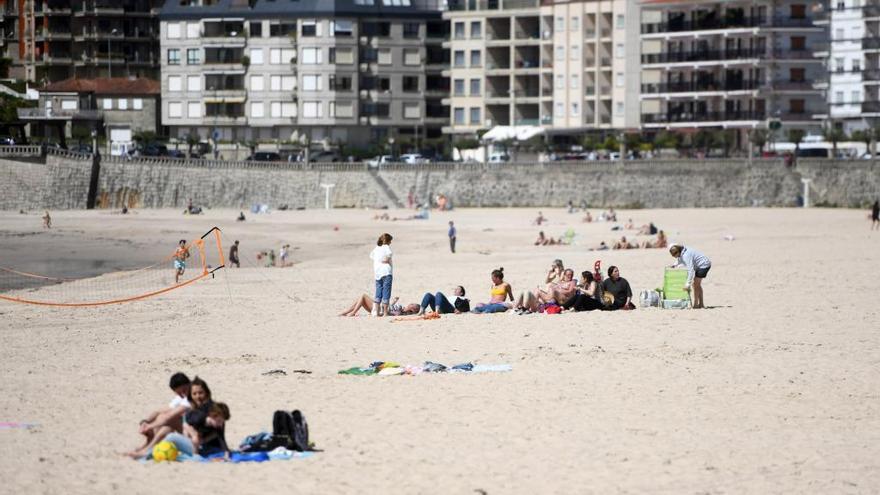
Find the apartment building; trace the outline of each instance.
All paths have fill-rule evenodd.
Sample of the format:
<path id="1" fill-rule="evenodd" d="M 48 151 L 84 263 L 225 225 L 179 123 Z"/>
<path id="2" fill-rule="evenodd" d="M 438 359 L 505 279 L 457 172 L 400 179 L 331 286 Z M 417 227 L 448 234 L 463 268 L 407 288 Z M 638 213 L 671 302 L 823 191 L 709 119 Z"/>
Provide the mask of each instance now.
<path id="1" fill-rule="evenodd" d="M 445 131 L 451 134 L 470 134 L 497 126 L 541 126 L 548 134 L 575 135 L 598 129 L 626 129 L 639 127 L 638 81 L 639 61 L 639 29 L 638 4 L 633 0 L 464 0 L 450 2 L 443 16 L 450 23 L 451 39 L 446 43 L 451 55 L 451 66 L 448 71 L 452 88 L 449 100 L 450 124 Z"/>
<path id="2" fill-rule="evenodd" d="M 319 0 L 216 0 L 212 1 L 170 0 L 161 12 L 163 122 L 173 139 L 193 135 L 219 142 L 283 143 L 317 141 L 363 147 L 410 140 L 416 147 L 427 139 L 439 138 L 448 113 L 441 101 L 449 86 L 441 72 L 447 60 L 441 45 L 445 34 L 438 3 L 431 0 L 338 0 L 332 3 Z"/>
<path id="3" fill-rule="evenodd" d="M 163 0 L 6 0 L 1 2 L 5 24 L 5 57 L 12 60 L 10 77 L 42 83 L 56 82 L 70 78 L 143 77 L 157 79 L 159 67 L 158 48 L 158 8 Z"/>
<path id="4" fill-rule="evenodd" d="M 821 123 L 814 118 L 824 113 L 825 105 L 821 90 L 814 87 L 813 83 L 826 77 L 822 62 L 813 55 L 814 47 L 826 39 L 826 28 L 814 22 L 814 3 L 801 0 L 732 0 L 728 1 L 684 0 L 647 0 L 642 5 L 642 52 L 641 95 L 643 128 L 648 130 L 710 128 L 726 128 L 741 129 L 738 146 L 744 143 L 748 129 L 768 126 L 769 121 L 780 120 L 783 133 L 790 129 L 817 130 Z"/>
<path id="5" fill-rule="evenodd" d="M 839 0 L 832 2 L 819 2 L 814 9 L 817 25 L 826 26 L 829 36 L 828 40 L 815 46 L 815 55 L 824 61 L 827 74 L 825 79 L 817 81 L 816 87 L 825 91 L 827 107 L 821 118 L 832 125 L 838 126 L 846 132 L 874 127 L 880 120 L 880 49 L 880 0 Z"/>

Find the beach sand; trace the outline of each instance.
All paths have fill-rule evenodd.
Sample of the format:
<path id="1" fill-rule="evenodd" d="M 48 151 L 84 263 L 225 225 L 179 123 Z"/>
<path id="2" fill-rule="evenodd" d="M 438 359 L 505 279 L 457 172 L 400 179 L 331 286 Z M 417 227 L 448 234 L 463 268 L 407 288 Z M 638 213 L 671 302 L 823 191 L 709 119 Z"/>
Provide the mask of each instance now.
<path id="1" fill-rule="evenodd" d="M 142 302 L 81 310 L 0 303 L 0 420 L 39 423 L 35 429 L 0 430 L 0 493 L 520 493 L 877 493 L 880 489 L 880 335 L 877 331 L 880 264 L 880 232 L 871 232 L 863 211 L 838 209 L 723 209 L 622 211 L 619 221 L 654 222 L 670 236 L 705 252 L 714 262 L 705 284 L 707 311 L 641 310 L 627 312 L 516 316 L 512 314 L 444 316 L 441 320 L 391 323 L 388 319 L 336 317 L 362 293 L 372 291 L 372 269 L 368 254 L 382 231 L 394 234 L 395 269 L 394 292 L 405 302 L 417 302 L 423 293 L 464 285 L 473 304 L 488 299 L 490 270 L 502 266 L 515 292 L 536 287 L 555 257 L 581 272 L 598 260 L 619 267 L 635 292 L 660 286 L 663 266 L 673 261 L 665 249 L 589 252 L 586 247 L 621 236 L 607 223 L 581 224 L 581 215 L 545 209 L 548 226 L 531 226 L 537 210 L 497 209 L 433 213 L 429 221 L 373 221 L 373 210 L 271 212 L 234 223 L 238 210 L 212 210 L 195 218 L 166 210 L 121 215 L 104 212 L 53 212 L 53 230 L 41 230 L 39 214 L 0 213 L 2 266 L 46 268 L 71 275 L 150 264 L 168 254 L 180 238 L 196 238 L 215 224 L 242 243 L 243 267 Z M 175 370 L 203 377 L 232 411 L 226 437 L 235 446 L 244 436 L 270 428 L 275 409 L 302 409 L 320 453 L 307 459 L 259 464 L 141 464 L 118 455 L 138 445 L 137 420 L 172 399 L 167 380 Z M 416 364 L 421 362 L 511 364 L 512 372 L 381 377 L 341 376 L 338 370 L 379 360 Z M 296 266 L 282 269 L 249 267 L 256 251 L 278 247 L 290 242 Z M 576 246 L 533 247 L 539 229 L 556 238 L 570 226 L 577 231 Z M 452 218 L 458 227 L 458 254 L 448 253 L 445 223 Z M 288 375 L 262 375 L 281 367 Z"/>

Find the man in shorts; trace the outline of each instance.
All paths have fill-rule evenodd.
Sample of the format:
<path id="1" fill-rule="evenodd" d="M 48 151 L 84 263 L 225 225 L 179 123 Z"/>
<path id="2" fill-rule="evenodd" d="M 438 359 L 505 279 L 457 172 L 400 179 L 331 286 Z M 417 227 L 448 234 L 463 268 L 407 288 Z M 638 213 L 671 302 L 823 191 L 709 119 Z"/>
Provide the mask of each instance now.
<path id="1" fill-rule="evenodd" d="M 239 254 L 239 241 L 235 240 L 233 245 L 230 248 L 229 254 L 229 258 L 230 266 L 235 265 L 236 267 L 240 267 Z"/>
<path id="2" fill-rule="evenodd" d="M 175 284 L 179 284 L 179 278 L 184 274 L 186 267 L 186 260 L 190 255 L 188 247 L 186 245 L 186 239 L 179 240 L 179 245 L 174 254 L 173 260 L 175 272 Z"/>
<path id="3" fill-rule="evenodd" d="M 703 292 L 701 283 L 708 273 L 711 268 L 711 262 L 707 256 L 693 249 L 681 244 L 675 243 L 669 248 L 670 254 L 677 260 L 671 267 L 685 266 L 688 271 L 688 281 L 683 290 L 691 292 L 692 298 L 692 308 L 697 309 L 704 308 Z"/>

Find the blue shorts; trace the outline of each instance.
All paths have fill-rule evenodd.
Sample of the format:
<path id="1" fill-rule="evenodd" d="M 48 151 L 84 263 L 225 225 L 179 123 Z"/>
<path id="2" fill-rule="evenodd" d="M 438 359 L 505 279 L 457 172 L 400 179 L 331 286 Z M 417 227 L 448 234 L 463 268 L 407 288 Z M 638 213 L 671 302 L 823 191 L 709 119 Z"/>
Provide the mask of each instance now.
<path id="1" fill-rule="evenodd" d="M 388 304 L 390 302 L 392 285 L 392 275 L 386 275 L 381 278 L 376 280 L 375 287 L 375 294 L 374 301 L 378 303 Z"/>
<path id="2" fill-rule="evenodd" d="M 174 260 L 174 268 L 177 270 L 185 270 L 186 266 L 186 262 L 179 260 Z"/>

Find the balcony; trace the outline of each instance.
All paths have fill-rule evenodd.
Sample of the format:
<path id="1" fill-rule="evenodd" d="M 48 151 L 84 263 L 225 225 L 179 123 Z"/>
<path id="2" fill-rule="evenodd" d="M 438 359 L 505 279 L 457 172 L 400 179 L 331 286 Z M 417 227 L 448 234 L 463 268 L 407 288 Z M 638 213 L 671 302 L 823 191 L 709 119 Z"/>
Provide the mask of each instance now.
<path id="1" fill-rule="evenodd" d="M 687 20 L 683 19 L 657 23 L 643 23 L 641 29 L 641 34 L 651 34 L 698 31 L 734 29 L 743 29 L 759 27 L 792 28 L 804 28 L 815 27 L 812 18 L 770 17 L 736 17 L 732 16 L 723 18 L 715 17 L 693 20 Z"/>
<path id="2" fill-rule="evenodd" d="M 655 83 L 648 83 L 642 84 L 641 93 L 647 94 L 684 93 L 709 92 L 746 91 L 759 89 L 762 81 L 754 80 L 743 80 L 739 81 L 718 82 L 714 81 L 700 82 L 693 82 L 689 81 L 679 82 Z"/>
<path id="3" fill-rule="evenodd" d="M 862 103 L 861 108 L 862 113 L 880 113 L 880 101 L 866 101 Z"/>
<path id="4" fill-rule="evenodd" d="M 23 120 L 100 120 L 103 116 L 102 110 L 60 110 L 41 108 L 17 108 L 18 117 Z"/>
<path id="5" fill-rule="evenodd" d="M 541 0 L 449 0 L 447 6 L 448 11 L 487 11 L 527 9 L 539 8 L 541 4 Z"/>
<path id="6" fill-rule="evenodd" d="M 686 111 L 669 111 L 668 113 L 646 114 L 642 114 L 642 121 L 649 124 L 672 123 L 709 122 L 740 121 L 753 121 L 764 120 L 766 116 L 765 112 L 750 111 L 728 112 L 704 112 L 694 113 Z"/>
<path id="7" fill-rule="evenodd" d="M 766 50 L 755 50 L 745 49 L 743 50 L 708 50 L 700 51 L 670 52 L 651 54 L 642 54 L 642 64 L 659 64 L 710 61 L 718 61 L 761 58 L 766 56 Z M 814 57 L 812 52 L 809 52 L 810 58 Z"/>
<path id="8" fill-rule="evenodd" d="M 876 37 L 867 37 L 862 39 L 862 49 L 880 49 L 880 38 Z"/>

